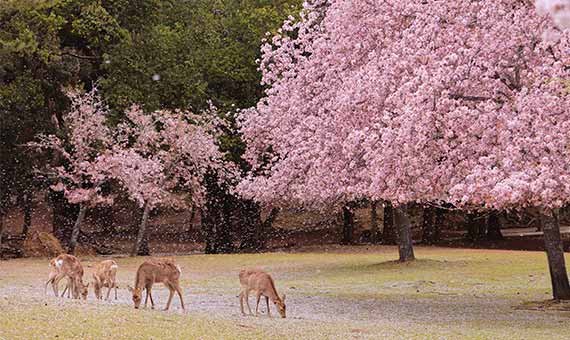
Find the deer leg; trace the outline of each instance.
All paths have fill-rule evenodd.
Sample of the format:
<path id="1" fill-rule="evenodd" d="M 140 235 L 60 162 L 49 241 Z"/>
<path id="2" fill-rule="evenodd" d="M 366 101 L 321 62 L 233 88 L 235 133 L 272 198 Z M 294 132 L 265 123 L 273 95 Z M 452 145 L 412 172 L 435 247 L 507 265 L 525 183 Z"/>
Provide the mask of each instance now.
<path id="1" fill-rule="evenodd" d="M 250 306 L 249 301 L 249 290 L 246 289 L 245 292 L 245 299 L 247 307 L 248 307 L 249 315 L 253 315 L 253 313 Z"/>
<path id="2" fill-rule="evenodd" d="M 112 289 L 113 285 L 113 283 L 109 282 L 108 285 L 108 289 L 106 297 L 106 301 L 108 301 L 110 297 L 110 293 Z"/>
<path id="3" fill-rule="evenodd" d="M 67 291 L 67 298 L 71 298 L 71 296 L 72 290 L 75 298 L 74 285 L 74 283 L 72 279 L 68 277 L 67 277 L 66 281 L 66 285 L 61 295 L 62 299 L 65 295 Z"/>
<path id="4" fill-rule="evenodd" d="M 255 316 L 258 317 L 259 313 L 258 315 L 258 310 L 261 297 L 261 293 L 258 292 L 256 296 L 256 309 Z"/>
<path id="5" fill-rule="evenodd" d="M 271 318 L 270 309 L 269 301 L 269 297 L 265 296 L 266 303 L 267 307 L 267 312 L 269 317 Z"/>
<path id="6" fill-rule="evenodd" d="M 114 290 L 115 294 L 115 300 L 116 300 L 118 299 L 117 294 L 117 285 L 115 281 L 113 281 Z"/>
<path id="7" fill-rule="evenodd" d="M 181 305 L 183 310 L 185 310 L 185 307 L 182 295 L 181 289 L 178 283 L 174 287 L 180 299 Z"/>
<path id="8" fill-rule="evenodd" d="M 52 284 L 53 287 L 53 284 L 55 277 L 49 279 L 48 280 L 45 284 L 44 293 L 44 295 L 47 295 L 47 288 L 49 284 Z M 57 294 L 56 295 L 57 297 Z"/>
<path id="9" fill-rule="evenodd" d="M 167 311 L 169 309 L 172 299 L 174 295 L 174 289 L 171 285 L 167 285 L 167 286 L 169 290 L 169 295 L 167 303 L 165 308 L 164 311 Z"/>
<path id="10" fill-rule="evenodd" d="M 57 297 L 59 297 L 58 290 L 58 285 L 61 280 L 66 275 L 62 274 L 58 274 L 51 282 L 53 291 L 54 291 L 54 295 Z"/>
<path id="11" fill-rule="evenodd" d="M 148 287 L 147 288 L 147 292 L 149 299 L 150 297 L 151 305 L 151 309 L 154 309 L 155 307 L 152 295 L 152 286 Z"/>
<path id="12" fill-rule="evenodd" d="M 244 290 L 240 291 L 239 298 L 240 304 L 240 308 L 242 316 L 245 316 L 244 308 L 243 303 L 244 295 L 244 291 L 242 291 Z"/>
<path id="13" fill-rule="evenodd" d="M 147 306 L 147 304 L 149 297 L 149 289 L 147 288 L 145 288 L 146 293 L 145 297 L 145 301 L 144 305 L 146 309 Z"/>

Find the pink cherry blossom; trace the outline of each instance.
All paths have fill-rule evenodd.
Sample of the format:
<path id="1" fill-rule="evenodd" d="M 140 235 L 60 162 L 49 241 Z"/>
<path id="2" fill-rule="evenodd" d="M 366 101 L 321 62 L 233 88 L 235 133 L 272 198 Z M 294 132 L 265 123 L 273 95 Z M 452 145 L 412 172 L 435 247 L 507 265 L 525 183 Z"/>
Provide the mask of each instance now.
<path id="1" fill-rule="evenodd" d="M 63 120 L 63 126 L 60 132 L 65 134 L 66 139 L 55 135 L 40 135 L 37 142 L 29 143 L 33 147 L 41 149 L 49 149 L 57 153 L 62 160 L 63 165 L 53 168 L 50 174 L 56 183 L 50 187 L 57 191 L 62 191 L 70 203 L 92 205 L 112 203 L 112 197 L 104 197 L 101 191 L 101 187 L 107 179 L 100 169 L 99 162 L 112 144 L 112 134 L 105 122 L 109 111 L 98 95 L 95 88 L 87 93 L 82 93 L 77 90 L 68 90 L 67 94 L 71 103 L 70 108 Z"/>
<path id="2" fill-rule="evenodd" d="M 506 208 L 531 206 L 556 207 L 569 202 L 570 192 L 563 180 L 570 174 L 570 101 L 568 95 L 569 35 L 562 31 L 556 40 L 543 41 L 543 31 L 555 29 L 549 17 L 538 15 L 532 4 L 514 0 L 484 1 L 391 1 L 380 4 L 368 1 L 316 1 L 307 3 L 299 21 L 287 20 L 278 34 L 262 47 L 261 71 L 268 90 L 257 106 L 242 115 L 241 130 L 248 145 L 246 156 L 253 167 L 252 174 L 239 185 L 238 190 L 247 196 L 265 202 L 293 202 L 321 204 L 364 197 L 391 201 L 396 203 L 443 201 L 466 207 Z"/>

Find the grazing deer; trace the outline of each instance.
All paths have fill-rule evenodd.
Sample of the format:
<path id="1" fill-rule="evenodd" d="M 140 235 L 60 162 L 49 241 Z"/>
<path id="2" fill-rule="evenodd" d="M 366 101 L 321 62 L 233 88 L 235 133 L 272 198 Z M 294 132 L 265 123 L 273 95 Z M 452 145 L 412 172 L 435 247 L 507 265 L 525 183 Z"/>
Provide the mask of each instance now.
<path id="1" fill-rule="evenodd" d="M 166 306 L 164 310 L 168 310 L 175 292 L 178 293 L 183 311 L 185 308 L 179 281 L 181 271 L 180 267 L 176 265 L 173 260 L 165 259 L 152 259 L 144 262 L 140 265 L 137 271 L 135 281 L 135 287 L 133 288 L 129 286 L 128 288 L 131 293 L 135 309 L 139 308 L 142 298 L 142 288 L 146 289 L 145 308 L 150 296 L 151 308 L 154 309 L 154 302 L 152 296 L 152 287 L 154 283 L 162 283 L 168 288 L 170 293 Z"/>
<path id="2" fill-rule="evenodd" d="M 50 271 L 48 275 L 48 279 L 45 284 L 44 291 L 44 295 L 48 294 L 47 293 L 47 288 L 49 284 L 52 284 L 52 288 L 54 285 L 54 281 L 60 272 L 60 268 L 62 264 L 62 260 L 58 260 L 61 262 L 56 262 L 56 258 L 54 258 L 50 261 L 49 265 Z M 61 296 L 63 297 L 67 291 L 68 293 L 68 298 L 70 297 L 69 294 L 72 291 L 68 289 L 70 285 L 70 280 L 71 279 L 67 278 L 67 282 L 64 290 Z M 54 287 L 54 293 L 57 298 L 57 294 L 56 287 Z"/>
<path id="3" fill-rule="evenodd" d="M 102 300 L 102 287 L 109 287 L 106 295 L 106 300 L 109 300 L 111 289 L 115 288 L 114 289 L 115 293 L 115 300 L 117 300 L 117 294 L 116 275 L 118 267 L 117 263 L 113 260 L 106 260 L 99 263 L 95 266 L 93 274 L 92 273 L 93 281 L 94 293 L 96 298 Z"/>
<path id="4" fill-rule="evenodd" d="M 82 280 L 84 272 L 81 263 L 75 256 L 67 254 L 62 254 L 50 261 L 50 266 L 51 268 L 46 286 L 51 283 L 55 295 L 58 296 L 58 284 L 63 278 L 67 278 L 67 284 L 61 297 L 69 290 L 75 299 L 82 297 L 83 299 L 87 298 L 89 284 L 85 285 Z"/>
<path id="5" fill-rule="evenodd" d="M 255 291 L 257 300 L 255 316 L 258 316 L 259 305 L 261 296 L 264 296 L 266 301 L 268 317 L 271 317 L 269 303 L 269 298 L 275 304 L 282 318 L 286 317 L 285 295 L 279 297 L 275 287 L 274 281 L 270 275 L 264 271 L 252 269 L 247 269 L 245 270 L 241 270 L 239 274 L 239 278 L 241 286 L 241 291 L 239 296 L 240 300 L 240 306 L 242 315 L 245 315 L 243 304 L 243 300 L 245 299 L 250 315 L 253 315 L 248 300 L 250 291 Z"/>

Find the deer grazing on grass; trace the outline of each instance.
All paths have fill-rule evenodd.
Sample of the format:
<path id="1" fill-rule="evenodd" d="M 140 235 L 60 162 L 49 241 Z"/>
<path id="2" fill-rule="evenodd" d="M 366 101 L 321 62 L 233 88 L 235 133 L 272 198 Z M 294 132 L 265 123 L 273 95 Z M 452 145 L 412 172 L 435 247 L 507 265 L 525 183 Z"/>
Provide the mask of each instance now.
<path id="1" fill-rule="evenodd" d="M 93 281 L 94 293 L 96 298 L 102 300 L 102 287 L 109 287 L 106 295 L 106 300 L 109 300 L 111 290 L 114 288 L 115 294 L 115 300 L 117 300 L 117 294 L 116 275 L 118 267 L 117 263 L 113 260 L 106 260 L 99 263 L 95 266 L 93 274 L 92 273 Z"/>
<path id="2" fill-rule="evenodd" d="M 154 283 L 163 283 L 169 290 L 169 297 L 164 311 L 168 310 L 175 292 L 178 294 L 183 311 L 185 308 L 179 281 L 181 271 L 180 267 L 176 265 L 173 260 L 165 259 L 152 259 L 144 262 L 140 265 L 137 271 L 135 281 L 135 287 L 133 288 L 129 286 L 128 288 L 131 293 L 135 309 L 138 309 L 142 300 L 142 290 L 146 288 L 145 308 L 150 296 L 151 308 L 154 309 L 154 302 L 152 296 L 152 287 Z"/>
<path id="3" fill-rule="evenodd" d="M 66 291 L 68 291 L 68 298 L 70 293 L 72 294 L 74 299 L 82 298 L 85 299 L 87 298 L 89 284 L 85 285 L 83 282 L 83 278 L 84 270 L 79 260 L 75 256 L 67 254 L 62 254 L 50 261 L 50 272 L 45 286 L 45 290 L 50 283 L 51 283 L 55 296 L 58 296 L 58 284 L 63 278 L 67 278 L 67 284 L 61 296 L 63 297 Z"/>
<path id="4" fill-rule="evenodd" d="M 239 276 L 241 291 L 239 295 L 240 301 L 240 306 L 242 315 L 245 315 L 243 304 L 244 299 L 245 299 L 250 315 L 253 315 L 248 300 L 250 291 L 255 292 L 257 300 L 255 316 L 258 316 L 259 305 L 261 296 L 264 296 L 266 301 L 268 317 L 271 317 L 270 311 L 269 300 L 271 299 L 276 306 L 282 318 L 286 317 L 285 295 L 279 297 L 275 287 L 274 281 L 270 275 L 264 271 L 251 269 L 240 270 Z"/>

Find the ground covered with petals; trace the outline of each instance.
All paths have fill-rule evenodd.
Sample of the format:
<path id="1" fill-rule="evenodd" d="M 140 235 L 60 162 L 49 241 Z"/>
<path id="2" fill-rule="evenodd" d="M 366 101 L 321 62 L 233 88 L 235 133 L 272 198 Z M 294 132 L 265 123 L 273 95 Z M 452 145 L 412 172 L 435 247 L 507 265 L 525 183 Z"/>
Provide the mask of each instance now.
<path id="1" fill-rule="evenodd" d="M 275 253 L 244 255 L 196 255 L 175 257 L 182 269 L 182 280 L 188 311 L 183 313 L 176 298 L 171 312 L 162 312 L 168 292 L 159 284 L 154 291 L 157 310 L 146 309 L 134 310 L 126 286 L 133 283 L 137 265 L 144 258 L 116 258 L 119 265 L 118 280 L 120 287 L 118 301 L 96 302 L 91 291 L 88 301 L 61 300 L 53 297 L 53 292 L 43 295 L 43 285 L 48 273 L 48 259 L 25 259 L 0 262 L 0 339 L 293 339 L 570 339 L 570 312 L 565 308 L 536 302 L 549 299 L 551 294 L 545 254 L 538 252 L 529 252 L 423 248 L 416 249 L 417 262 L 402 265 L 394 261 L 398 250 L 392 247 L 333 247 L 308 249 L 291 253 Z M 269 319 L 263 306 L 263 315 L 257 318 L 240 316 L 238 296 L 239 291 L 238 270 L 244 267 L 259 267 L 273 273 L 279 293 L 287 295 L 287 319 L 277 318 L 276 309 L 272 310 L 273 319 Z M 91 280 L 92 265 L 101 258 L 84 258 L 87 280 Z M 252 297 L 250 303 L 255 308 L 255 302 Z"/>

